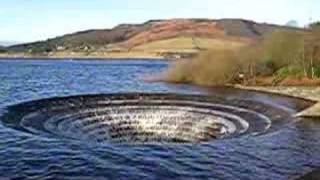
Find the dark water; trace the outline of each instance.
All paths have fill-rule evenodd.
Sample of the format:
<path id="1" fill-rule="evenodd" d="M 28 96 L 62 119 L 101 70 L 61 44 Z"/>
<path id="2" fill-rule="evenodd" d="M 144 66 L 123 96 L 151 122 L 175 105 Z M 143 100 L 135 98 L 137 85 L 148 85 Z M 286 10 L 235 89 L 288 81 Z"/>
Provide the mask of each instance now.
<path id="1" fill-rule="evenodd" d="M 286 114 L 285 119 L 275 111 L 271 116 L 279 121 L 272 122 L 271 131 L 258 135 L 251 135 L 215 140 L 209 142 L 184 144 L 149 144 L 141 145 L 105 143 L 101 145 L 55 136 L 44 136 L 23 131 L 9 127 L 5 123 L 0 123 L 0 167 L 1 179 L 142 179 L 275 179 L 293 179 L 320 167 L 320 125 L 319 120 L 294 118 L 292 114 L 312 103 L 285 97 L 272 96 L 265 94 L 224 88 L 202 89 L 185 85 L 171 85 L 163 83 L 149 83 L 142 80 L 143 75 L 158 72 L 167 67 L 167 62 L 154 61 L 35 61 L 11 61 L 0 60 L 0 107 L 4 113 L 5 106 L 50 97 L 89 94 L 136 92 L 152 93 L 209 94 L 223 98 L 227 104 L 237 105 L 244 101 L 249 108 L 254 108 L 255 104 L 264 104 L 257 110 L 270 113 L 270 109 L 277 109 Z"/>

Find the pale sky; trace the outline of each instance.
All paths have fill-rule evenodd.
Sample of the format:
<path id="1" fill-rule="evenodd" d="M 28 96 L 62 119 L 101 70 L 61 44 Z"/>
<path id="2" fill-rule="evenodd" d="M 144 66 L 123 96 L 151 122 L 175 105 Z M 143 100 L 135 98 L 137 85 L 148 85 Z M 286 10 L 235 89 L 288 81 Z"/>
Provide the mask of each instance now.
<path id="1" fill-rule="evenodd" d="M 0 11 L 0 20 L 1 24 L 0 31 L 0 41 L 5 41 L 26 42 L 39 40 L 43 40 L 68 33 L 90 29 L 99 29 L 110 28 L 121 23 L 141 23 L 151 19 L 188 18 L 208 18 L 212 19 L 227 18 L 239 18 L 253 20 L 259 22 L 263 22 L 279 24 L 284 24 L 291 20 L 296 20 L 302 26 L 310 23 L 310 18 L 314 21 L 320 20 L 320 0 L 219 0 L 128 0 L 1 0 Z"/>

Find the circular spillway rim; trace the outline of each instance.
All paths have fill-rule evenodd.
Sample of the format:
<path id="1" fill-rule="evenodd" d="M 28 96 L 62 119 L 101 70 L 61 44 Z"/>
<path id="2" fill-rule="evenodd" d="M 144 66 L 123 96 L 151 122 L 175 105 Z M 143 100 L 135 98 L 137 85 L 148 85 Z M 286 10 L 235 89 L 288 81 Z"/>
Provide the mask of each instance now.
<path id="1" fill-rule="evenodd" d="M 95 118 L 101 118 L 98 111 L 106 111 L 107 107 L 114 107 L 119 106 L 119 110 L 124 107 L 127 110 L 140 108 L 152 105 L 162 105 L 158 108 L 169 108 L 165 106 L 175 107 L 175 110 L 183 110 L 191 112 L 193 108 L 196 109 L 198 113 L 209 114 L 214 116 L 227 118 L 226 120 L 217 118 L 214 122 L 220 123 L 225 125 L 230 135 L 225 137 L 235 137 L 244 134 L 251 126 L 248 120 L 232 113 L 236 113 L 250 115 L 257 118 L 265 124 L 259 133 L 264 133 L 271 127 L 272 121 L 267 115 L 254 109 L 246 108 L 242 103 L 236 104 L 235 102 L 229 101 L 222 97 L 211 95 L 201 95 L 157 93 L 117 93 L 115 94 L 97 94 L 81 95 L 62 97 L 57 97 L 31 101 L 14 105 L 8 106 L 7 109 L 9 111 L 18 109 L 22 115 L 19 124 L 25 130 L 32 133 L 40 127 L 37 127 L 28 126 L 29 120 L 32 119 L 42 113 L 46 113 L 46 111 L 58 112 L 67 108 L 88 108 L 81 113 L 93 113 L 90 109 L 96 105 L 104 107 L 94 111 L 98 114 L 94 117 L 87 117 L 86 120 L 95 120 Z M 42 126 L 48 133 L 55 134 L 55 132 L 51 130 L 50 121 L 54 121 L 57 119 L 53 116 L 48 119 L 48 123 L 44 123 Z M 241 129 L 239 129 L 235 135 L 236 127 L 231 122 L 236 122 L 241 125 Z M 74 114 L 70 113 L 65 116 L 77 117 L 76 116 L 78 112 L 74 110 Z M 60 114 L 57 118 L 67 118 Z M 243 100 L 236 99 L 241 103 Z M 48 104 L 53 106 L 48 108 Z M 60 124 L 59 129 L 63 129 Z M 78 104 L 80 100 L 82 103 Z"/>

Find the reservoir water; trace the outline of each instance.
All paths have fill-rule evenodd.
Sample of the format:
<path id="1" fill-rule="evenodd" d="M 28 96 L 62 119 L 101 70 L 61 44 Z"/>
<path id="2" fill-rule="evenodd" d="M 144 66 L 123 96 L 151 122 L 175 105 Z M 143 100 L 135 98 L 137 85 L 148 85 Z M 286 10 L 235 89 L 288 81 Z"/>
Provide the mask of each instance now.
<path id="1" fill-rule="evenodd" d="M 159 82 L 145 82 L 143 77 L 163 71 L 168 65 L 168 61 L 146 60 L 23 60 L 8 60 L 2 59 L 0 65 L 0 179 L 174 179 L 293 179 L 320 168 L 320 121 L 316 119 L 306 119 L 293 117 L 295 113 L 313 103 L 305 100 L 222 87 L 212 88 L 203 88 L 187 85 L 178 85 Z M 216 129 L 218 134 L 210 133 Z M 141 130 L 142 125 L 145 129 Z"/>

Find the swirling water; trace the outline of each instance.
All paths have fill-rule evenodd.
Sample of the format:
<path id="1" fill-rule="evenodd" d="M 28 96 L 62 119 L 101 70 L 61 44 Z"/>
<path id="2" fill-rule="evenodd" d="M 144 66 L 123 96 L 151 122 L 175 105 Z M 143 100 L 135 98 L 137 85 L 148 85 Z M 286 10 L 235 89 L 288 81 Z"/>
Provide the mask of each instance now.
<path id="1" fill-rule="evenodd" d="M 21 110 L 12 112 L 5 107 L 25 102 L 34 101 L 37 105 L 32 104 L 32 112 L 51 105 L 55 98 L 45 103 L 40 99 L 73 95 L 73 99 L 90 97 L 83 95 L 90 94 L 123 93 L 133 92 L 150 93 L 203 94 L 214 97 L 215 104 L 221 101 L 234 108 L 223 111 L 232 114 L 235 109 L 243 108 L 247 111 L 253 111 L 266 116 L 271 120 L 271 126 L 268 131 L 258 134 L 251 133 L 241 136 L 180 144 L 172 143 L 148 143 L 144 144 L 114 143 L 108 139 L 102 143 L 88 143 L 87 135 L 83 138 L 77 135 L 84 133 L 74 128 L 68 114 L 60 110 L 54 117 L 51 111 L 45 111 L 48 118 L 39 117 L 33 118 L 24 118 L 25 126 L 35 129 L 35 132 L 22 130 L 11 124 L 8 118 L 0 124 L 0 165 L 1 179 L 141 179 L 253 179 L 291 179 L 318 168 L 320 164 L 320 124 L 317 120 L 293 118 L 294 113 L 311 104 L 306 101 L 254 92 L 222 88 L 205 89 L 184 85 L 173 85 L 155 82 L 144 82 L 141 78 L 145 75 L 158 72 L 167 67 L 167 61 L 151 61 L 143 60 L 139 61 L 121 60 L 103 61 L 97 60 L 81 61 L 0 60 L 0 113 L 13 115 L 12 121 L 19 121 L 19 111 L 30 113 L 28 108 L 24 103 L 17 106 Z M 165 105 L 160 107 L 166 112 L 173 108 L 169 113 L 181 114 L 186 108 L 180 108 L 180 104 L 176 102 L 174 106 Z M 197 109 L 196 113 L 205 110 L 209 105 L 196 105 L 192 101 L 191 105 Z M 37 126 L 46 125 L 50 133 L 46 134 L 38 131 Z M 149 109 L 151 117 L 157 117 L 164 114 Z M 177 100 L 190 100 L 191 95 L 181 95 Z M 69 102 L 63 98 L 62 104 L 56 103 L 57 107 L 64 108 L 64 102 Z M 259 122 L 259 118 L 251 118 L 251 127 L 252 123 Z M 57 114 L 59 118 L 63 117 L 62 123 L 56 123 Z M 135 114 L 141 114 L 141 109 L 135 107 Z M 248 117 L 238 110 L 239 117 Z M 195 117 L 193 113 L 189 114 L 183 113 L 187 117 Z M 124 109 L 126 113 L 132 114 L 132 110 Z M 257 129 L 261 123 L 257 123 L 252 126 Z M 69 127 L 76 134 L 72 134 L 67 131 Z M 200 119 L 206 122 L 207 115 Z M 87 113 L 84 118 L 89 119 Z M 83 118 L 74 118 L 79 121 Z M 264 123 L 263 128 L 269 125 Z M 192 96 L 199 98 L 196 94 Z M 193 111 L 187 109 L 189 113 Z"/>

